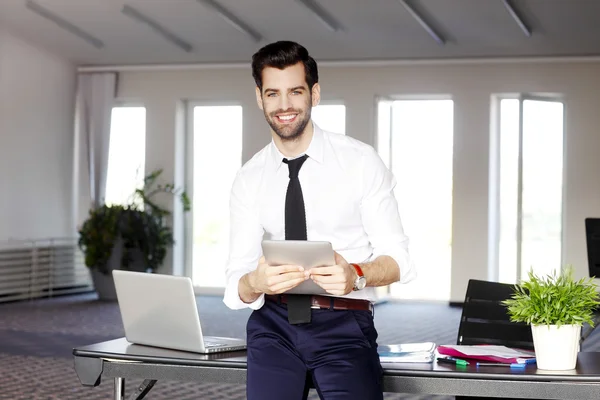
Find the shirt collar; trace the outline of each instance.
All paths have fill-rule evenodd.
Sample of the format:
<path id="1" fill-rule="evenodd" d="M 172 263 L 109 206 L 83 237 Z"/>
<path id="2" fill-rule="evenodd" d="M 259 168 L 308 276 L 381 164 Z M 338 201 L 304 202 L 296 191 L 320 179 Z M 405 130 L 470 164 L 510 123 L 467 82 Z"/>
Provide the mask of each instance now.
<path id="1" fill-rule="evenodd" d="M 319 163 L 323 163 L 324 135 L 322 129 L 315 123 L 311 121 L 313 125 L 313 136 L 308 148 L 305 153 L 312 159 Z M 279 169 L 283 163 L 283 159 L 286 158 L 280 151 L 275 144 L 274 140 L 272 138 L 270 148 L 271 158 L 275 171 Z M 302 156 L 304 154 L 300 154 L 298 157 Z"/>

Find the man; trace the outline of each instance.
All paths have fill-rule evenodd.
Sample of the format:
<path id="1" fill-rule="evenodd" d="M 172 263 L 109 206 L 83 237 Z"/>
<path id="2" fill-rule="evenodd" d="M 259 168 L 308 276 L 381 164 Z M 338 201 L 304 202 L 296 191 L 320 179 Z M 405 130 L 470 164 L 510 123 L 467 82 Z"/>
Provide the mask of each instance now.
<path id="1" fill-rule="evenodd" d="M 311 121 L 311 108 L 319 104 L 320 98 L 317 64 L 304 47 L 294 42 L 282 41 L 267 45 L 252 56 L 252 71 L 256 86 L 256 100 L 271 129 L 272 141 L 243 166 L 236 177 L 231 192 L 231 220 L 230 255 L 226 271 L 227 280 L 224 301 L 232 309 L 250 308 L 254 310 L 247 323 L 248 360 L 247 395 L 248 400 L 306 399 L 309 383 L 312 379 L 321 399 L 352 399 L 371 400 L 383 398 L 381 383 L 382 372 L 377 351 L 377 334 L 373 321 L 374 287 L 410 281 L 415 276 L 408 253 L 408 239 L 404 233 L 393 192 L 395 180 L 372 147 L 346 136 L 323 131 Z M 335 265 L 310 269 L 310 273 L 295 265 L 269 266 L 262 255 L 261 244 L 264 235 L 273 240 L 306 240 L 331 242 L 335 252 Z M 280 295 L 310 278 L 332 296 L 306 296 Z"/>

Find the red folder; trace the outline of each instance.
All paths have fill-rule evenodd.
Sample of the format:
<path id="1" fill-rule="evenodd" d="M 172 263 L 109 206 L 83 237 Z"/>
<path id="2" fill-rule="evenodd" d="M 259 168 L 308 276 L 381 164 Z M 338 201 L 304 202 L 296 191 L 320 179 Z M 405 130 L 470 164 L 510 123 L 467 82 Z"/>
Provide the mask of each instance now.
<path id="1" fill-rule="evenodd" d="M 489 345 L 448 345 L 444 346 L 440 345 L 437 349 L 439 354 L 462 359 L 511 364 L 527 364 L 535 362 L 535 353 L 531 351 L 518 349 L 509 348 L 505 346 Z"/>

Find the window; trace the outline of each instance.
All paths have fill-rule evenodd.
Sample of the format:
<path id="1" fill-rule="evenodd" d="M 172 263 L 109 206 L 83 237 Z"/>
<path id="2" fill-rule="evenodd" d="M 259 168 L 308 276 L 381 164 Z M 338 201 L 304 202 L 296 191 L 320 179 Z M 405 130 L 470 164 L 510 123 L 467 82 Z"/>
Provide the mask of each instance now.
<path id="1" fill-rule="evenodd" d="M 529 270 L 533 269 L 534 273 L 544 275 L 560 269 L 562 253 L 562 239 L 563 145 L 563 103 L 555 100 L 525 96 L 518 98 L 504 98 L 499 100 L 499 137 L 491 143 L 499 143 L 499 205 L 498 209 L 499 231 L 497 245 L 499 280 L 503 282 L 514 283 L 521 279 L 527 279 Z"/>
<path id="2" fill-rule="evenodd" d="M 105 201 L 106 205 L 117 204 L 124 204 L 130 202 L 136 189 L 143 187 L 143 182 L 145 174 L 145 146 L 146 124 L 146 111 L 145 107 L 121 106 L 112 108 L 111 117 L 109 153 Z"/>
<path id="3" fill-rule="evenodd" d="M 311 115 L 313 120 L 321 129 L 337 133 L 345 134 L 345 106 L 336 104 L 320 104 L 312 109 Z"/>
<path id="4" fill-rule="evenodd" d="M 435 300 L 448 300 L 450 294 L 452 214 L 453 161 L 453 101 L 446 99 L 434 100 L 406 100 L 380 101 L 378 105 L 378 127 L 377 148 L 380 155 L 394 174 L 397 181 L 395 193 L 405 231 L 410 239 L 410 251 L 418 270 L 418 277 L 411 282 L 400 287 L 396 283 L 390 286 L 391 296 L 399 298 Z"/>
<path id="5" fill-rule="evenodd" d="M 225 287 L 225 266 L 228 258 L 229 230 L 229 205 L 230 191 L 236 174 L 242 165 L 242 106 L 232 106 L 193 106 L 192 112 L 193 124 L 193 167 L 192 171 L 193 187 L 192 212 L 192 278 L 195 285 L 202 287 Z"/>

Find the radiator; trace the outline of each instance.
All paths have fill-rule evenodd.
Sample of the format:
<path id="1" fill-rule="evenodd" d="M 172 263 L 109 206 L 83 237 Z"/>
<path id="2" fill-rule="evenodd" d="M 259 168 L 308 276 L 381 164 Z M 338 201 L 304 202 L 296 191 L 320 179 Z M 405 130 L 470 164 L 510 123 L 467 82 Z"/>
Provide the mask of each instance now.
<path id="1" fill-rule="evenodd" d="M 0 302 L 4 302 L 86 292 L 93 291 L 93 286 L 89 270 L 84 264 L 83 254 L 77 246 L 77 239 L 60 239 L 37 240 L 0 242 Z"/>

